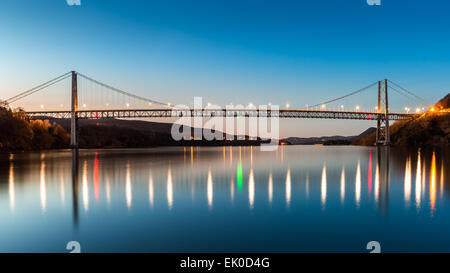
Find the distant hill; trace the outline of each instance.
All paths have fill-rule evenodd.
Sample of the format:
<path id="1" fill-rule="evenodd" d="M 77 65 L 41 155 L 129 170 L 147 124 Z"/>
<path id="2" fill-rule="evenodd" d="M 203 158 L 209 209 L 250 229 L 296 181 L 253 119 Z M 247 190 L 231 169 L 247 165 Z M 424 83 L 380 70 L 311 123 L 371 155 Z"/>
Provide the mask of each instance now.
<path id="1" fill-rule="evenodd" d="M 79 127 L 79 146 L 82 148 L 119 148 L 123 147 L 130 148 L 138 148 L 160 146 L 172 146 L 195 145 L 206 146 L 229 145 L 259 145 L 264 142 L 259 139 L 251 139 L 247 136 L 239 136 L 225 135 L 226 139 L 234 138 L 234 141 L 222 140 L 215 140 L 211 141 L 196 139 L 177 141 L 173 140 L 171 135 L 172 123 L 167 123 L 153 122 L 138 120 L 124 120 L 111 118 L 109 119 L 81 119 L 78 121 Z M 34 117 L 40 120 L 48 120 L 49 123 L 59 125 L 69 132 L 70 130 L 70 119 L 53 118 L 44 116 Z M 192 137 L 197 130 L 202 131 L 202 128 L 190 128 Z M 224 135 L 221 131 L 218 134 Z"/>
<path id="2" fill-rule="evenodd" d="M 366 137 L 376 131 L 376 128 L 371 127 L 359 135 L 355 136 L 334 136 L 312 137 L 308 138 L 290 137 L 281 140 L 284 142 L 291 145 L 315 145 L 319 144 L 328 145 L 347 145 L 362 138 Z"/>
<path id="3" fill-rule="evenodd" d="M 423 114 L 419 118 L 412 120 L 396 121 L 390 126 L 391 140 L 391 144 L 395 146 L 411 146 L 418 147 L 441 146 L 450 146 L 450 94 L 448 94 L 434 106 L 435 111 L 431 111 Z M 376 136 L 374 132 L 373 134 L 355 141 L 352 143 L 359 145 L 373 145 L 375 142 Z"/>
<path id="4" fill-rule="evenodd" d="M 449 109 L 450 107 L 450 93 L 448 94 L 442 99 L 437 103 L 436 102 L 436 107 L 439 109 Z"/>
<path id="5" fill-rule="evenodd" d="M 125 120 L 109 118 L 107 119 L 79 119 L 78 122 L 79 126 L 81 127 L 93 125 L 98 126 L 107 126 L 124 128 L 131 129 L 147 133 L 159 133 L 170 134 L 172 125 L 171 123 L 166 123 L 154 122 L 139 120 Z M 34 118 L 36 119 L 47 120 L 51 123 L 55 122 L 61 126 L 68 131 L 70 131 L 70 119 L 60 118 L 55 118 L 44 116 L 38 116 Z"/>

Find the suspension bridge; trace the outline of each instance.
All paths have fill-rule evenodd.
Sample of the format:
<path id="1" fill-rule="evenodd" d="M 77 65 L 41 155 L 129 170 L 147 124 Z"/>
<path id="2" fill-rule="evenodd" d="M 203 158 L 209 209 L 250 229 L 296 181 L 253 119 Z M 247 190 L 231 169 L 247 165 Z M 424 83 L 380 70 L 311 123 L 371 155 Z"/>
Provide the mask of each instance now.
<path id="1" fill-rule="evenodd" d="M 428 107 L 432 105 L 412 92 L 387 79 L 373 83 L 365 87 L 342 96 L 303 108 L 297 109 L 274 109 L 270 107 L 266 109 L 258 109 L 254 107 L 240 108 L 200 108 L 178 108 L 170 104 L 142 97 L 101 82 L 75 71 L 71 71 L 10 98 L 6 100 L 7 104 L 16 103 L 25 98 L 59 83 L 66 79 L 71 78 L 70 109 L 52 110 L 41 109 L 23 112 L 31 118 L 39 118 L 46 117 L 71 119 L 71 147 L 78 147 L 78 119 L 133 118 L 164 118 L 197 117 L 209 118 L 214 117 L 250 117 L 259 118 L 263 117 L 292 118 L 326 119 L 369 120 L 377 121 L 377 132 L 376 145 L 390 145 L 389 120 L 402 120 L 413 119 L 422 114 L 418 111 L 414 113 L 389 112 L 388 89 L 396 92 L 418 105 Z M 378 99 L 375 111 L 345 110 L 343 106 L 337 110 L 328 110 L 325 106 L 360 93 L 368 89 L 378 86 Z M 97 107 L 87 110 L 83 102 L 81 111 L 79 105 L 79 80 L 113 93 L 115 97 L 98 95 L 98 100 L 102 101 L 103 107 Z M 105 102 L 116 99 L 118 95 L 141 103 L 139 107 L 130 107 L 129 103 L 125 103 L 125 107 L 113 107 L 113 103 Z M 89 90 L 91 94 L 96 92 Z"/>

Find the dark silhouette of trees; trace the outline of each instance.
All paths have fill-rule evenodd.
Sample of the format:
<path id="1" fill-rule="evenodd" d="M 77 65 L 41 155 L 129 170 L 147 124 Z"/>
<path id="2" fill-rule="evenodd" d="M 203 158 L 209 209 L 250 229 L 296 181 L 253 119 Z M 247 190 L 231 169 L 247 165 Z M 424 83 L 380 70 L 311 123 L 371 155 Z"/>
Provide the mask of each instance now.
<path id="1" fill-rule="evenodd" d="M 418 118 L 413 120 L 409 120 L 397 121 L 390 126 L 391 136 L 391 141 L 392 145 L 397 146 L 425 147 L 438 146 L 450 146 L 450 115 L 448 112 L 450 105 L 450 94 L 449 94 L 438 102 L 435 106 L 439 111 L 425 113 Z M 354 144 L 361 145 L 374 145 L 376 136 L 373 134 L 369 136 L 354 142 Z"/>
<path id="2" fill-rule="evenodd" d="M 70 138 L 69 134 L 59 125 L 55 123 L 51 124 L 49 121 L 35 120 L 31 120 L 27 117 L 22 109 L 11 110 L 4 102 L 0 107 L 0 150 L 24 150 L 53 149 L 68 147 Z"/>

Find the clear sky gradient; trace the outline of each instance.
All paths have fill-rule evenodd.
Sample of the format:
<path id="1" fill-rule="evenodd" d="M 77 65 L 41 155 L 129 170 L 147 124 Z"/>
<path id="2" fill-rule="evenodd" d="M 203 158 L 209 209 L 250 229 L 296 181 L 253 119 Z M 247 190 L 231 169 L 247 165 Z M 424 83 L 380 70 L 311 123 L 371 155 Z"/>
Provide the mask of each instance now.
<path id="1" fill-rule="evenodd" d="M 81 6 L 68 6 L 65 0 L 4 0 L 0 5 L 0 98 L 5 99 L 70 70 L 76 70 L 100 80 L 142 96 L 176 104 L 191 104 L 194 96 L 201 96 L 207 101 L 223 106 L 229 103 L 290 104 L 294 109 L 317 103 L 358 89 L 378 80 L 388 78 L 415 92 L 431 102 L 435 102 L 450 91 L 450 2 L 445 0 L 381 0 L 381 6 L 370 6 L 363 0 L 255 1 L 251 0 L 166 0 L 162 1 L 114 0 L 81 0 Z M 281 135 L 286 136 L 308 136 L 358 133 L 374 124 L 370 122 L 302 120 L 292 120 L 281 123 Z M 349 109 L 357 105 L 370 110 L 376 103 L 376 88 L 345 103 Z M 416 107 L 413 103 L 392 94 L 392 105 L 401 111 L 405 106 Z"/>

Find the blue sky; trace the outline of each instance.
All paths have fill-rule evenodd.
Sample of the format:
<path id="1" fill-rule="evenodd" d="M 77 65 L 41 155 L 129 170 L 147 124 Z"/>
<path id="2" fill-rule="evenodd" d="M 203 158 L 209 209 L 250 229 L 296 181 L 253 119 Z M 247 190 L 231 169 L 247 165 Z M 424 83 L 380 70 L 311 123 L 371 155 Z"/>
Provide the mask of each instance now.
<path id="1" fill-rule="evenodd" d="M 381 6 L 368 6 L 365 0 L 276 1 L 230 0 L 189 0 L 155 1 L 81 0 L 81 6 L 68 6 L 65 0 L 4 0 L 0 12 L 0 82 L 1 98 L 6 98 L 67 71 L 76 70 L 100 80 L 143 96 L 161 101 L 190 104 L 195 96 L 201 96 L 207 101 L 220 105 L 252 102 L 258 104 L 272 103 L 297 107 L 313 104 L 353 91 L 381 79 L 389 78 L 433 102 L 450 92 L 450 2 L 443 0 L 381 0 Z M 374 124 L 368 123 L 301 120 L 282 122 L 282 135 L 298 135 L 302 136 L 357 133 Z M 376 89 L 369 94 L 344 102 L 351 107 L 357 104 L 368 109 L 375 105 Z M 416 106 L 393 94 L 391 104 L 401 110 L 405 106 Z"/>

